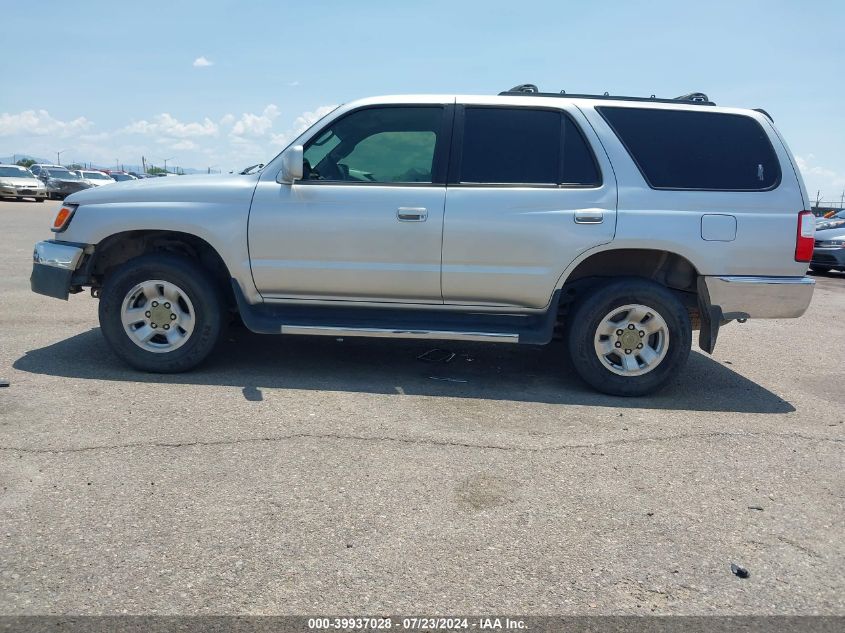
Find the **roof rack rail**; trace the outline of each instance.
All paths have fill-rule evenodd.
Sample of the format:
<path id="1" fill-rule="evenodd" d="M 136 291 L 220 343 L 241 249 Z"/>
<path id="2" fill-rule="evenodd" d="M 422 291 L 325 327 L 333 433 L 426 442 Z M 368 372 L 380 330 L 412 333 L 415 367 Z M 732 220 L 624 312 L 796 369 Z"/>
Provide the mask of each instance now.
<path id="1" fill-rule="evenodd" d="M 704 92 L 694 92 L 674 98 L 659 98 L 654 95 L 647 97 L 639 97 L 616 95 L 612 95 L 606 92 L 602 95 L 586 94 L 569 94 L 564 91 L 557 93 L 540 92 L 536 84 L 520 84 L 506 91 L 500 92 L 499 96 L 517 95 L 524 96 L 553 97 L 561 97 L 585 99 L 614 100 L 645 102 L 670 103 L 684 102 L 689 104 L 704 105 L 715 105 Z"/>

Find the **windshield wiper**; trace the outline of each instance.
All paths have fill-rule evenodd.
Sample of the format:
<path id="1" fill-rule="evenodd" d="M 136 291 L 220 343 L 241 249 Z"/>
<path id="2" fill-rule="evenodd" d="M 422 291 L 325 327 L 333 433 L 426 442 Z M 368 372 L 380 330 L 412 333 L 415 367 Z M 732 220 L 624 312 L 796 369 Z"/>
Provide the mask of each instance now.
<path id="1" fill-rule="evenodd" d="M 265 166 L 263 163 L 260 163 L 249 166 L 239 173 L 242 175 L 247 175 L 252 174 L 254 170 L 257 171 L 261 169 Z"/>

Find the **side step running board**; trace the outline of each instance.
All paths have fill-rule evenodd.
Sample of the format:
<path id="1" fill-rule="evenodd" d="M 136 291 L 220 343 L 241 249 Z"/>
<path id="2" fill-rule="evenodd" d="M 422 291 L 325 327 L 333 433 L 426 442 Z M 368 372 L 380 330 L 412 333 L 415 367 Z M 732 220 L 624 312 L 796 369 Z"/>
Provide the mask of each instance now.
<path id="1" fill-rule="evenodd" d="M 549 311 L 537 314 L 506 314 L 425 310 L 401 308 L 325 307 L 270 304 L 248 304 L 236 280 L 232 279 L 232 286 L 240 315 L 247 328 L 256 333 L 310 335 L 342 337 L 370 337 L 428 339 L 546 345 L 552 338 L 557 318 L 559 292 L 555 293 Z"/>
<path id="2" fill-rule="evenodd" d="M 509 343 L 520 343 L 520 337 L 517 332 L 475 332 L 436 330 L 421 330 L 363 327 L 292 325 L 281 324 L 281 334 L 318 335 L 340 337 L 373 337 L 452 340 Z"/>

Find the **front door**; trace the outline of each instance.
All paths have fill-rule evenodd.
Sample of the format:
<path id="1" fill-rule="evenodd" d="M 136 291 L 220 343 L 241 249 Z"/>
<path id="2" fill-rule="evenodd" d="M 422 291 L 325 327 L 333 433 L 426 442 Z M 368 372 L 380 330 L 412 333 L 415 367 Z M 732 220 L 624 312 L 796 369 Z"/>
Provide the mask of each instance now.
<path id="1" fill-rule="evenodd" d="M 441 303 L 440 265 L 447 156 L 452 106 L 424 104 L 360 108 L 341 116 L 311 138 L 304 147 L 305 166 L 303 180 L 284 186 L 269 178 L 262 178 L 255 192 L 249 220 L 249 248 L 254 280 L 260 293 L 268 300 L 302 299 L 434 303 Z"/>

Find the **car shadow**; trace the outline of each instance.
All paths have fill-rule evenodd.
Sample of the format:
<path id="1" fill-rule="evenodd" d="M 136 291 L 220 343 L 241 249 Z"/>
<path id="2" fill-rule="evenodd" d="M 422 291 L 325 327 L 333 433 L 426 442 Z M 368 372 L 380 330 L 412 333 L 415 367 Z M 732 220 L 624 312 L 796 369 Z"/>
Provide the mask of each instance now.
<path id="1" fill-rule="evenodd" d="M 48 346 L 30 351 L 14 363 L 14 368 L 26 372 L 59 377 L 182 385 L 213 385 L 241 387 L 246 401 L 261 402 L 261 388 L 273 388 L 480 399 L 621 408 L 762 413 L 787 413 L 795 410 L 790 404 L 768 390 L 697 351 L 692 352 L 687 367 L 667 388 L 652 396 L 637 398 L 619 398 L 597 393 L 580 381 L 567 361 L 564 347 L 559 342 L 544 347 L 473 343 L 450 344 L 425 341 L 256 335 L 241 328 L 233 328 L 206 364 L 188 373 L 163 375 L 143 373 L 131 369 L 111 353 L 97 327 Z M 436 347 L 440 351 L 418 358 Z"/>

